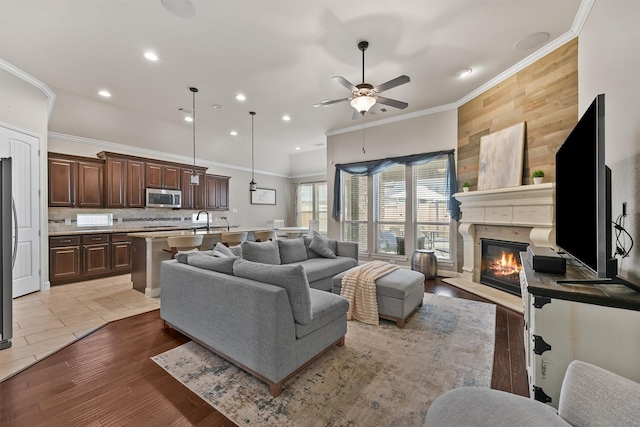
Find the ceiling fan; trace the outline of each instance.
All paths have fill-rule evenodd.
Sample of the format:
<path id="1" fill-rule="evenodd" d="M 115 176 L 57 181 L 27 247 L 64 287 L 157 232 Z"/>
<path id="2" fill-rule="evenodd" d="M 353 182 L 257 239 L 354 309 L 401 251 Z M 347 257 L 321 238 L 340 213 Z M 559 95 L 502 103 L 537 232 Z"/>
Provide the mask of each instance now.
<path id="1" fill-rule="evenodd" d="M 370 84 L 364 82 L 364 53 L 370 44 L 366 41 L 362 41 L 358 43 L 359 50 L 362 51 L 362 84 L 354 85 L 342 76 L 333 76 L 334 80 L 351 91 L 352 95 L 351 97 L 333 100 L 326 100 L 313 105 L 315 107 L 326 106 L 345 101 L 350 101 L 351 106 L 355 108 L 353 119 L 356 119 L 365 114 L 374 104 L 379 103 L 401 109 L 407 108 L 408 103 L 392 99 L 379 96 L 381 92 L 409 82 L 410 77 L 403 75 L 375 87 Z"/>

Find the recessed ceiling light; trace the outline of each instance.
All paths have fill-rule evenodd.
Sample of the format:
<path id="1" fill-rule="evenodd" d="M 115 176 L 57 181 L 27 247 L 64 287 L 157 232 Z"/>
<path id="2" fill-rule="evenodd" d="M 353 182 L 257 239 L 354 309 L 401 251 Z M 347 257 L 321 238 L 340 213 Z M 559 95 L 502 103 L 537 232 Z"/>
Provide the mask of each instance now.
<path id="1" fill-rule="evenodd" d="M 239 135 L 238 134 L 237 131 L 232 131 L 231 130 L 230 135 L 235 136 Z"/>
<path id="2" fill-rule="evenodd" d="M 300 147 L 295 147 L 295 150 L 299 150 L 302 148 Z"/>
<path id="3" fill-rule="evenodd" d="M 539 33 L 534 33 L 527 36 L 518 41 L 513 45 L 513 49 L 517 51 L 526 51 L 540 46 L 546 42 L 549 38 L 550 34 L 546 32 L 537 32 Z"/>
<path id="4" fill-rule="evenodd" d="M 213 103 L 212 108 L 220 110 L 221 109 L 223 109 L 223 106 L 218 104 L 214 104 Z"/>
<path id="5" fill-rule="evenodd" d="M 108 98 L 109 97 L 111 97 L 111 93 L 106 90 L 100 90 L 98 93 L 100 96 Z"/>
<path id="6" fill-rule="evenodd" d="M 285 114 L 282 118 L 283 121 L 289 121 L 291 120 L 290 116 L 286 115 Z"/>
<path id="7" fill-rule="evenodd" d="M 192 116 L 185 116 L 184 120 L 188 122 L 193 122 L 193 120 Z"/>
<path id="8" fill-rule="evenodd" d="M 456 76 L 460 78 L 462 78 L 466 77 L 472 73 L 472 69 L 470 68 L 464 68 L 456 72 Z"/>
<path id="9" fill-rule="evenodd" d="M 145 58 L 151 61 L 156 61 L 158 60 L 158 56 L 154 53 L 149 51 L 147 52 L 145 52 L 144 55 Z"/>
<path id="10" fill-rule="evenodd" d="M 246 99 L 246 97 L 242 94 L 238 94 L 237 96 L 236 94 L 236 99 L 240 101 L 245 101 Z"/>

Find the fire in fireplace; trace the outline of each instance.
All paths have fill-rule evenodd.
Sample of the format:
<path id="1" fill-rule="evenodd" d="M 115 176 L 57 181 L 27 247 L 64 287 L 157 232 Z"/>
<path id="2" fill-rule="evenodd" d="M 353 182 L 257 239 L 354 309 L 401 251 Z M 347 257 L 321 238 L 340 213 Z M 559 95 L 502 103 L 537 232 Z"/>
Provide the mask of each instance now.
<path id="1" fill-rule="evenodd" d="M 524 243 L 487 239 L 481 239 L 481 269 L 480 282 L 482 283 L 516 295 L 521 295 L 521 290 L 519 280 L 519 274 L 521 267 L 519 252 L 526 251 L 528 244 Z"/>

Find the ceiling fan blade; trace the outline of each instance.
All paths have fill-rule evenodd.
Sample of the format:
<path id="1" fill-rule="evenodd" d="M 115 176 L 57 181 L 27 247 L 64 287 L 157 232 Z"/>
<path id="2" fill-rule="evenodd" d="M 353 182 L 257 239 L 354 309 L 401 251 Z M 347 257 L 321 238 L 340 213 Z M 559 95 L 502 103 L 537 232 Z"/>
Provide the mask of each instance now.
<path id="1" fill-rule="evenodd" d="M 407 75 L 403 75 L 398 77 L 380 85 L 374 88 L 374 90 L 378 93 L 380 93 L 384 91 L 395 87 L 406 83 L 410 82 L 410 78 Z"/>
<path id="2" fill-rule="evenodd" d="M 396 100 L 378 96 L 376 99 L 378 103 L 384 104 L 390 106 L 397 108 L 402 109 L 406 108 L 408 105 L 408 103 Z"/>
<path id="3" fill-rule="evenodd" d="M 334 76 L 333 79 L 340 84 L 349 90 L 353 92 L 358 90 L 355 85 L 354 85 L 343 77 L 341 76 Z"/>
<path id="4" fill-rule="evenodd" d="M 321 107 L 330 105 L 341 102 L 348 101 L 351 99 L 349 98 L 342 98 L 344 99 L 326 100 L 322 101 L 313 105 L 313 107 Z"/>

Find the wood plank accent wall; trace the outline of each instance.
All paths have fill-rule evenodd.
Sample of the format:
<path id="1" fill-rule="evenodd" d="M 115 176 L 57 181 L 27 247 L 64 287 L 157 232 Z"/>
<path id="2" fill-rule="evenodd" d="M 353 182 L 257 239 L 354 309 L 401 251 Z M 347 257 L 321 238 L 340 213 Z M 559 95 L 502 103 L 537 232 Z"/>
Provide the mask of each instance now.
<path id="1" fill-rule="evenodd" d="M 541 168 L 545 173 L 544 181 L 551 182 L 555 181 L 555 154 L 578 121 L 578 39 L 576 38 L 458 108 L 458 154 L 457 173 L 459 192 L 464 181 L 469 181 L 472 190 L 477 189 L 480 140 L 482 136 L 507 128 L 522 122 L 526 121 L 524 166 L 522 184 L 532 184 L 531 171 Z"/>

